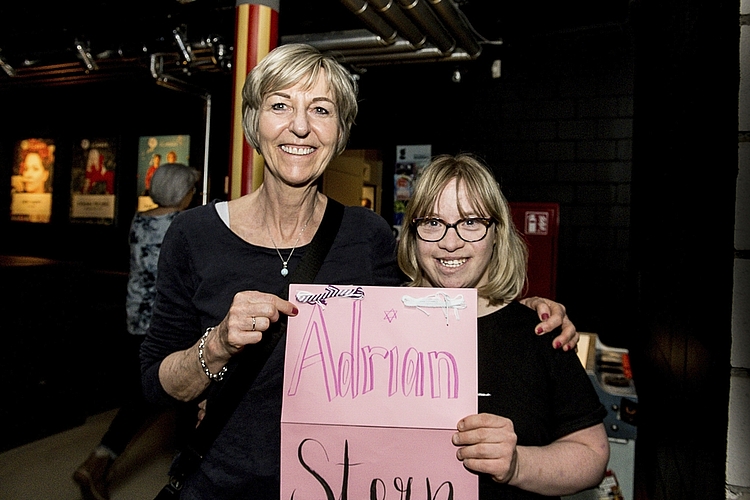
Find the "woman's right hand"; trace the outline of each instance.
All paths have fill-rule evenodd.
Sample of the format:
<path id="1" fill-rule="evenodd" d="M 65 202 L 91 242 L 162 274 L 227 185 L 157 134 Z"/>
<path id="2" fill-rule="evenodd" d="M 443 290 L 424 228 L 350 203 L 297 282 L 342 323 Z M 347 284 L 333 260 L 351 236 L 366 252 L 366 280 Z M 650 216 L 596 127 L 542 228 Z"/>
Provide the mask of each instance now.
<path id="1" fill-rule="evenodd" d="M 258 343 L 261 339 L 264 331 L 283 314 L 294 316 L 298 314 L 298 309 L 290 302 L 274 295 L 255 291 L 244 291 L 236 294 L 227 314 L 220 324 L 211 330 L 203 343 L 202 360 L 210 374 L 220 373 L 222 369 L 234 355 L 241 351 L 246 345 Z M 173 397 L 182 401 L 190 401 L 201 395 L 213 380 L 205 373 L 199 352 L 200 340 L 191 347 L 185 350 L 172 353 L 163 360 L 159 368 L 159 379 L 165 391 Z"/>
<path id="2" fill-rule="evenodd" d="M 262 337 L 262 332 L 266 331 L 272 323 L 278 321 L 281 314 L 295 317 L 298 313 L 298 309 L 294 304 L 275 295 L 253 291 L 242 291 L 235 295 L 229 310 L 225 318 L 216 328 L 227 355 L 230 357 L 242 350 L 246 345 L 258 343 Z"/>

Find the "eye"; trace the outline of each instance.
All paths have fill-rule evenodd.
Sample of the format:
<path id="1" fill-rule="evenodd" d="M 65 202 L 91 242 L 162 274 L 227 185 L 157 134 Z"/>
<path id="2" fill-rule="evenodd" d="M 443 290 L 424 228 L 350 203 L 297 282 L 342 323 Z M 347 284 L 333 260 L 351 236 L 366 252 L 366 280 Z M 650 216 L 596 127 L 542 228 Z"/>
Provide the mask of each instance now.
<path id="1" fill-rule="evenodd" d="M 272 103 L 270 106 L 271 110 L 276 111 L 283 111 L 287 109 L 288 109 L 288 107 L 286 103 L 276 102 L 278 103 Z"/>
<path id="2" fill-rule="evenodd" d="M 428 227 L 434 228 L 441 227 L 443 224 L 442 220 L 441 220 L 437 218 L 428 218 L 423 221 L 424 225 Z"/>
<path id="3" fill-rule="evenodd" d="M 314 114 L 321 115 L 325 116 L 331 114 L 331 111 L 327 108 L 323 106 L 316 106 L 311 109 Z"/>

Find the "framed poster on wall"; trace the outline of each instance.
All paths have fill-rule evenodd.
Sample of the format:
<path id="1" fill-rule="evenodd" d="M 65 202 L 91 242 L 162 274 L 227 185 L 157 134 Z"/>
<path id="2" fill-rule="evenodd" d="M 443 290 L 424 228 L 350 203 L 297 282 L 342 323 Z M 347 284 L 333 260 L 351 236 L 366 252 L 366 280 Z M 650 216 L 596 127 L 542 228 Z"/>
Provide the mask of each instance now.
<path id="1" fill-rule="evenodd" d="M 52 206 L 52 186 L 55 157 L 55 145 L 53 139 L 28 138 L 17 142 L 14 149 L 14 156 L 11 180 L 11 205 L 10 210 L 11 220 L 39 223 L 46 223 L 50 221 Z"/>
<path id="2" fill-rule="evenodd" d="M 431 145 L 398 145 L 396 152 L 396 161 L 394 169 L 394 212 L 393 229 L 399 238 L 404 224 L 403 217 L 408 203 L 412 195 L 414 184 L 423 170 L 429 163 L 431 159 Z"/>
<path id="3" fill-rule="evenodd" d="M 88 223 L 109 225 L 113 223 L 115 218 L 115 189 L 116 155 L 115 138 L 83 138 L 74 146 L 72 154 L 71 179 L 71 198 L 70 217 L 72 222 Z"/>
<path id="4" fill-rule="evenodd" d="M 160 136 L 140 136 L 139 141 L 138 172 L 138 211 L 143 211 L 151 209 L 157 206 L 151 199 L 149 195 L 150 183 L 152 176 L 161 164 L 170 163 L 181 163 L 189 166 L 190 140 L 189 135 L 164 135 Z"/>

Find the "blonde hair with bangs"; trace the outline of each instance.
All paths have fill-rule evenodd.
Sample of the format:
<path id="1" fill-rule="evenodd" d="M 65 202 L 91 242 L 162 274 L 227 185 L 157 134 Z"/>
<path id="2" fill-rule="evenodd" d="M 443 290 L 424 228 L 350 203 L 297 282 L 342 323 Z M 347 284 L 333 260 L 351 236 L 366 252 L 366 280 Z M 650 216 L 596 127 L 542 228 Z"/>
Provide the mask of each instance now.
<path id="1" fill-rule="evenodd" d="M 490 305 L 506 303 L 521 297 L 526 284 L 528 252 L 525 244 L 513 223 L 509 205 L 491 171 L 477 158 L 469 154 L 460 154 L 455 156 L 443 155 L 435 157 L 418 178 L 412 198 L 408 202 L 398 249 L 398 263 L 404 273 L 412 280 L 409 286 L 432 286 L 422 269 L 418 266 L 417 251 L 418 237 L 412 219 L 433 216 L 436 202 L 447 185 L 454 179 L 470 201 L 471 207 L 458 207 L 460 215 L 464 218 L 471 208 L 478 216 L 493 218 L 494 224 L 489 229 L 495 231 L 496 239 L 489 266 L 488 283 L 478 288 L 478 295 L 489 300 Z"/>
<path id="2" fill-rule="evenodd" d="M 261 153 L 258 135 L 260 111 L 264 100 L 271 93 L 302 83 L 307 87 L 313 87 L 322 71 L 332 94 L 337 115 L 339 132 L 336 154 L 341 153 L 346 147 L 351 129 L 358 111 L 357 94 L 357 85 L 347 70 L 333 58 L 322 54 L 318 49 L 306 44 L 286 44 L 278 47 L 265 56 L 251 71 L 247 78 L 242 90 L 243 128 L 245 137 L 252 146 Z"/>

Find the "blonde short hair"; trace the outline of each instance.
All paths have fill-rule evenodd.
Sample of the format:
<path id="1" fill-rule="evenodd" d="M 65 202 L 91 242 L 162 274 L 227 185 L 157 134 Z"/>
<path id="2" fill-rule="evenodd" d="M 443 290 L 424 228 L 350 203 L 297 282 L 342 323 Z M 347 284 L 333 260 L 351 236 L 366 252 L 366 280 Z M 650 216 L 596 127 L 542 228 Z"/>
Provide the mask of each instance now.
<path id="1" fill-rule="evenodd" d="M 412 198 L 408 202 L 404 219 L 404 226 L 398 248 L 398 262 L 402 270 L 412 280 L 409 286 L 432 286 L 418 264 L 416 228 L 412 222 L 413 218 L 433 216 L 436 201 L 447 185 L 454 179 L 465 191 L 471 207 L 458 206 L 459 212 L 463 218 L 471 210 L 483 217 L 490 217 L 496 223 L 489 229 L 495 231 L 496 239 L 489 266 L 488 283 L 478 289 L 478 296 L 487 298 L 492 305 L 510 302 L 521 297 L 526 284 L 528 255 L 526 246 L 513 222 L 509 205 L 491 171 L 477 158 L 468 154 L 460 154 L 456 156 L 442 155 L 434 158 L 421 174 L 416 184 Z"/>
<path id="2" fill-rule="evenodd" d="M 286 44 L 278 47 L 265 56 L 251 71 L 247 78 L 242 91 L 243 103 L 243 129 L 247 140 L 256 150 L 260 150 L 258 134 L 260 112 L 263 101 L 270 93 L 287 88 L 301 82 L 310 87 L 315 84 L 321 72 L 326 78 L 337 111 L 339 135 L 335 154 L 341 153 L 346 147 L 351 129 L 358 111 L 357 94 L 357 85 L 347 70 L 333 58 L 322 54 L 318 49 L 306 44 Z"/>

